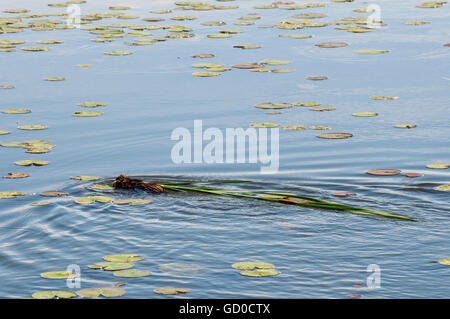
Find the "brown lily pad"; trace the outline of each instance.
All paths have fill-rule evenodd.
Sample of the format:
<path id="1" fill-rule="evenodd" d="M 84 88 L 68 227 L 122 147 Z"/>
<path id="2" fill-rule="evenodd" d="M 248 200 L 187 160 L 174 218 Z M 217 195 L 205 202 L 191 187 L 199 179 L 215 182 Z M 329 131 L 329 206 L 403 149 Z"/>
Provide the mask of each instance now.
<path id="1" fill-rule="evenodd" d="M 163 295 L 176 295 L 180 293 L 187 293 L 191 290 L 187 288 L 179 288 L 167 287 L 165 288 L 159 288 L 154 290 L 155 293 Z"/>
<path id="2" fill-rule="evenodd" d="M 356 193 L 348 192 L 336 192 L 332 194 L 333 196 L 340 197 L 354 196 L 358 195 Z"/>
<path id="3" fill-rule="evenodd" d="M 31 176 L 27 173 L 13 173 L 9 172 L 7 176 L 3 176 L 3 178 L 9 179 L 13 179 L 24 178 Z"/>
<path id="4" fill-rule="evenodd" d="M 319 81 L 326 80 L 329 78 L 325 76 L 309 76 L 305 78 L 308 80 L 315 81 Z"/>
<path id="5" fill-rule="evenodd" d="M 193 57 L 191 58 L 212 58 L 216 56 L 213 54 L 195 54 L 191 56 Z"/>
<path id="6" fill-rule="evenodd" d="M 243 64 L 239 64 L 233 65 L 234 68 L 241 69 L 250 69 L 263 68 L 264 66 L 263 64 L 253 63 L 247 63 Z"/>
<path id="7" fill-rule="evenodd" d="M 423 176 L 423 175 L 419 173 L 409 172 L 405 172 L 407 173 L 402 173 L 403 176 L 410 178 L 414 178 Z"/>
<path id="8" fill-rule="evenodd" d="M 401 170 L 395 169 L 371 169 L 366 172 L 366 173 L 371 175 L 382 176 L 391 176 L 400 174 Z"/>

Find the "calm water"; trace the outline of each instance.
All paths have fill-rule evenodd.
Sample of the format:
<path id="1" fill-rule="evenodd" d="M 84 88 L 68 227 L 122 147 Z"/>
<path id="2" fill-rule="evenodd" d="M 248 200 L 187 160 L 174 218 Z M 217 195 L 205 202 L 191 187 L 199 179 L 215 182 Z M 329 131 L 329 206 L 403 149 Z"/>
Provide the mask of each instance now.
<path id="1" fill-rule="evenodd" d="M 14 90 L 1 90 L 0 108 L 25 107 L 34 111 L 26 115 L 0 115 L 0 129 L 12 131 L 0 141 L 48 140 L 57 146 L 50 153 L 39 155 L 26 154 L 21 148 L 0 148 L 1 175 L 11 172 L 28 172 L 32 177 L 14 180 L 0 179 L 0 191 L 24 191 L 27 197 L 0 200 L 0 298 L 24 298 L 39 290 L 67 290 L 65 280 L 40 279 L 41 272 L 65 269 L 70 263 L 81 266 L 82 288 L 106 286 L 120 280 L 110 273 L 86 268 L 109 254 L 138 253 L 145 257 L 135 267 L 153 272 L 149 277 L 127 280 L 125 298 L 160 298 L 152 289 L 170 286 L 188 287 L 192 291 L 180 298 L 276 297 L 281 298 L 347 298 L 354 293 L 366 298 L 449 298 L 450 289 L 450 268 L 428 261 L 450 257 L 450 226 L 449 193 L 433 190 L 436 186 L 450 183 L 450 171 L 426 169 L 428 163 L 450 163 L 449 93 L 450 81 L 450 48 L 442 46 L 450 40 L 450 4 L 438 9 L 416 9 L 420 1 L 327 2 L 329 7 L 298 10 L 256 10 L 251 7 L 264 1 L 217 2 L 219 5 L 239 5 L 240 9 L 215 11 L 176 11 L 167 15 L 150 14 L 150 9 L 173 8 L 173 1 L 126 1 L 118 4 L 133 6 L 126 14 L 168 19 L 158 23 L 130 20 L 104 19 L 93 24 L 127 23 L 164 25 L 177 24 L 193 28 L 194 39 L 173 39 L 147 46 L 125 46 L 125 38 L 107 44 L 90 42 L 94 35 L 82 30 L 30 31 L 0 35 L 0 39 L 22 39 L 28 42 L 13 53 L 0 53 L 0 85 L 14 84 Z M 381 219 L 253 201 L 192 194 L 147 195 L 140 192 L 119 192 L 115 197 L 151 197 L 153 202 L 146 206 L 119 206 L 110 204 L 76 205 L 72 199 L 95 193 L 85 188 L 93 183 L 69 180 L 73 175 L 97 175 L 107 181 L 122 173 L 151 180 L 251 179 L 255 183 L 239 186 L 246 189 L 286 191 L 414 217 L 417 223 Z M 174 142 L 170 140 L 171 131 L 179 126 L 193 130 L 193 120 L 203 120 L 204 127 L 246 127 L 253 122 L 331 126 L 334 132 L 353 132 L 353 139 L 329 140 L 315 138 L 320 131 L 280 131 L 280 171 L 274 175 L 261 175 L 256 164 L 173 164 L 170 155 Z M 319 22 L 368 15 L 351 11 L 372 3 L 380 4 L 382 21 L 388 25 L 369 33 L 357 34 L 335 29 L 331 26 L 298 30 L 262 29 L 255 26 L 279 23 L 295 14 L 313 12 L 328 14 Z M 215 62 L 230 65 L 266 59 L 290 59 L 293 74 L 258 73 L 235 69 L 213 78 L 192 77 L 192 63 Z M 280 115 L 268 115 L 252 106 L 258 102 L 316 101 L 337 108 L 332 112 L 313 112 L 299 106 L 284 110 Z M 247 278 L 231 267 L 234 262 L 256 259 L 273 263 L 282 274 L 266 278 Z M 65 8 L 49 8 L 46 1 L 0 0 L 0 9 L 27 8 L 33 13 L 65 12 Z M 77 118 L 70 115 L 82 109 L 76 104 L 87 101 L 108 102 L 100 118 Z M 402 176 L 376 177 L 364 173 L 371 168 L 392 168 L 423 173 L 423 177 L 411 179 Z M 38 194 L 47 190 L 63 190 L 72 195 L 40 208 L 29 204 L 45 199 Z M 159 266 L 170 263 L 183 263 L 198 268 L 198 274 L 175 274 L 161 272 Z M 376 264 L 381 268 L 381 289 L 366 289 L 367 265 Z M 63 40 L 65 44 L 51 45 L 50 52 L 24 52 L 20 48 L 45 39 Z M 81 6 L 82 14 L 107 12 L 110 1 L 91 0 Z M 247 31 L 226 39 L 209 39 L 205 36 L 223 28 Z M 253 26 L 233 26 L 237 18 L 257 11 L 261 17 Z M 50 164 L 43 167 L 17 167 L 13 162 L 29 158 L 49 160 Z M 314 46 L 315 42 L 340 41 L 350 44 L 346 48 L 322 49 Z M 17 124 L 46 124 L 51 128 L 41 131 L 18 131 Z M 390 49 L 389 54 L 359 55 L 353 51 L 367 48 Z M 103 51 L 130 50 L 135 54 L 121 57 L 103 55 Z M 168 18 L 177 15 L 195 15 L 198 20 L 177 22 Z M 371 95 L 392 95 L 400 97 L 392 101 L 371 101 Z M 379 112 L 379 117 L 365 118 L 352 117 L 352 112 Z M 205 27 L 200 22 L 218 20 L 228 22 L 225 27 Z M 312 34 L 310 39 L 279 38 L 278 34 Z M 356 192 L 357 196 L 339 199 L 330 195 L 336 191 Z M 232 48 L 238 44 L 259 44 L 262 49 L 244 50 Z M 406 130 L 392 128 L 398 123 L 416 123 L 418 128 Z M 416 27 L 402 24 L 409 20 L 425 20 L 431 24 Z M 191 59 L 195 53 L 215 53 L 214 59 Z M 328 81 L 305 81 L 306 76 L 327 75 Z M 63 82 L 42 81 L 43 77 L 66 76 Z M 168 30 L 154 30 L 151 34 L 164 37 Z M 91 63 L 93 68 L 80 68 L 75 65 Z M 2 12 L 1 17 L 16 16 Z"/>

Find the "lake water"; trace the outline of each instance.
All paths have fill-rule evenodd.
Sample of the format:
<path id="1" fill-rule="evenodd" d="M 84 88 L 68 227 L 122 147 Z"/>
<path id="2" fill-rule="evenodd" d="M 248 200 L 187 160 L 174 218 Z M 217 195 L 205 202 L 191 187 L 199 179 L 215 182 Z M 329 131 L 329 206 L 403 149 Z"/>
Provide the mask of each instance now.
<path id="1" fill-rule="evenodd" d="M 450 91 L 450 48 L 442 46 L 450 41 L 450 4 L 434 9 L 415 8 L 420 1 L 382 1 L 342 3 L 319 1 L 329 6 L 296 10 L 257 10 L 253 6 L 271 1 L 239 0 L 232 2 L 206 1 L 220 5 L 239 5 L 238 10 L 174 11 L 169 14 L 149 14 L 149 10 L 175 8 L 173 1 L 125 1 L 117 4 L 132 6 L 125 14 L 141 17 L 133 20 L 104 19 L 91 24 L 131 23 L 149 25 L 183 25 L 194 30 L 195 38 L 173 39 L 145 46 L 126 46 L 132 37 L 118 38 L 108 44 L 90 41 L 97 36 L 85 30 L 26 31 L 0 35 L 0 39 L 27 40 L 13 52 L 0 52 L 0 85 L 15 85 L 14 89 L 0 91 L 0 108 L 30 108 L 32 113 L 24 115 L 0 114 L 0 129 L 12 131 L 0 137 L 0 142 L 42 139 L 57 145 L 49 154 L 26 154 L 22 148 L 0 148 L 1 173 L 26 172 L 32 176 L 22 179 L 0 179 L 0 191 L 22 191 L 28 196 L 0 200 L 0 298 L 26 298 L 40 290 L 67 290 L 66 281 L 40 278 L 40 272 L 63 270 L 72 263 L 81 266 L 81 288 L 100 287 L 122 280 L 105 271 L 87 268 L 107 254 L 140 253 L 145 259 L 136 263 L 136 269 L 152 271 L 151 276 L 126 280 L 124 298 L 161 298 L 153 289 L 170 286 L 190 288 L 190 292 L 177 298 L 344 298 L 357 294 L 364 298 L 449 298 L 450 289 L 450 268 L 429 261 L 450 258 L 450 224 L 449 193 L 434 188 L 450 182 L 449 170 L 425 168 L 430 163 L 450 163 L 449 95 Z M 148 197 L 154 201 L 146 206 L 120 206 L 112 204 L 77 205 L 74 198 L 96 194 L 86 187 L 99 182 L 70 181 L 70 175 L 100 175 L 105 183 L 120 174 L 161 181 L 248 179 L 254 182 L 236 188 L 289 192 L 412 217 L 418 222 L 390 220 L 250 200 L 188 193 L 153 195 L 124 190 L 113 194 L 117 197 Z M 333 128 L 328 132 L 349 132 L 355 136 L 342 140 L 318 139 L 316 135 L 323 132 L 309 129 L 302 131 L 280 130 L 279 171 L 275 174 L 260 174 L 260 164 L 175 164 L 171 158 L 171 133 L 177 126 L 193 130 L 194 120 L 202 120 L 204 128 L 247 128 L 251 122 L 274 122 L 284 125 L 326 125 Z M 315 12 L 329 15 L 313 22 L 330 22 L 346 17 L 362 17 L 370 15 L 351 10 L 377 3 L 385 26 L 368 33 L 352 33 L 329 26 L 294 30 L 256 27 L 279 23 L 295 14 Z M 235 69 L 211 78 L 193 77 L 192 63 L 213 62 L 228 66 L 267 59 L 291 60 L 292 73 L 261 73 Z M 281 110 L 281 115 L 268 115 L 253 104 L 267 102 L 315 101 L 337 109 L 330 112 L 315 112 L 299 106 Z M 230 264 L 250 259 L 273 263 L 281 274 L 264 278 L 243 277 Z M 65 12 L 66 8 L 47 8 L 47 1 L 0 0 L 0 9 L 25 8 L 34 13 Z M 87 101 L 108 102 L 101 117 L 85 118 L 72 117 L 73 112 L 86 110 L 76 104 Z M 374 168 L 392 168 L 424 174 L 419 178 L 371 176 L 364 172 Z M 92 0 L 80 5 L 82 15 L 108 12 L 109 1 Z M 368 265 L 377 264 L 381 271 L 381 288 L 371 289 L 366 285 Z M 41 208 L 29 204 L 47 199 L 38 193 L 49 190 L 60 190 L 70 193 Z M 40 45 L 37 40 L 64 40 L 46 52 L 25 52 L 20 47 Z M 159 266 L 179 262 L 197 269 L 196 273 L 166 273 Z M 226 28 L 246 31 L 223 39 L 210 39 L 205 36 Z M 48 160 L 51 164 L 41 167 L 19 167 L 13 162 L 26 159 Z M 250 26 L 232 25 L 238 18 L 256 12 L 262 18 Z M 331 41 L 347 42 L 347 48 L 322 49 L 313 44 Z M 46 124 L 50 129 L 39 131 L 18 130 L 17 125 Z M 389 49 L 390 53 L 374 55 L 356 54 L 355 49 Z M 106 56 L 104 51 L 132 50 L 129 56 Z M 280 38 L 278 34 L 311 34 L 309 39 Z M 171 21 L 170 16 L 191 15 L 199 19 L 191 21 Z M 354 192 L 358 195 L 339 199 L 331 194 L 337 191 Z M 258 44 L 261 49 L 243 50 L 232 47 L 241 44 Z M 214 53 L 215 59 L 192 59 L 191 54 Z M 423 19 L 431 23 L 412 27 L 402 22 Z M 202 26 L 201 22 L 223 20 L 227 26 Z M 354 117 L 354 112 L 378 112 L 378 117 Z M 398 96 L 390 101 L 371 100 L 373 95 Z M 415 123 L 416 129 L 397 129 L 394 124 Z M 155 23 L 140 20 L 145 17 L 160 17 L 167 20 Z M 306 76 L 328 76 L 326 81 L 307 81 Z M 66 77 L 62 82 L 43 81 L 44 77 Z M 152 30 L 153 36 L 165 36 L 169 30 Z M 94 64 L 86 69 L 76 64 Z M 1 17 L 17 16 L 2 12 Z"/>

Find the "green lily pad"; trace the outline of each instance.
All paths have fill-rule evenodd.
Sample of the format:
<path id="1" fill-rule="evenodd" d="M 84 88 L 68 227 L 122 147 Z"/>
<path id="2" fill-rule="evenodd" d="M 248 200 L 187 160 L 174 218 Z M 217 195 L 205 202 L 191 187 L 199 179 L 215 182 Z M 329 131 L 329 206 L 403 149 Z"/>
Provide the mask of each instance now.
<path id="1" fill-rule="evenodd" d="M 48 161 L 38 160 L 21 160 L 23 161 L 19 161 L 15 162 L 16 165 L 23 166 L 32 166 L 30 165 L 37 166 L 43 166 L 49 164 L 49 162 Z"/>
<path id="2" fill-rule="evenodd" d="M 298 35 L 284 34 L 280 34 L 279 37 L 284 38 L 302 39 L 305 39 L 312 38 L 312 35 L 304 34 Z"/>
<path id="3" fill-rule="evenodd" d="M 273 264 L 265 262 L 255 261 L 252 261 L 248 262 L 239 262 L 232 265 L 232 268 L 236 269 L 245 270 L 252 270 L 256 268 L 259 269 L 270 269 L 275 267 Z"/>
<path id="4" fill-rule="evenodd" d="M 436 187 L 437 190 L 444 191 L 450 191 L 450 184 L 444 184 L 446 185 L 441 185 Z"/>
<path id="5" fill-rule="evenodd" d="M 49 205 L 52 203 L 49 201 L 38 201 L 40 202 L 35 202 L 29 205 L 34 206 L 44 206 Z"/>
<path id="6" fill-rule="evenodd" d="M 288 125 L 284 126 L 281 126 L 282 129 L 287 130 L 305 130 L 306 128 L 306 126 L 300 125 Z"/>
<path id="7" fill-rule="evenodd" d="M 22 50 L 27 51 L 35 52 L 44 51 L 48 51 L 49 49 L 50 48 L 46 47 L 40 46 L 42 47 L 23 47 Z"/>
<path id="8" fill-rule="evenodd" d="M 319 81 L 326 80 L 329 78 L 325 76 L 309 76 L 305 78 L 308 80 L 313 81 Z"/>
<path id="9" fill-rule="evenodd" d="M 77 294 L 71 291 L 40 291 L 42 292 L 37 292 L 32 295 L 33 300 L 34 299 L 55 299 L 53 298 L 62 299 L 67 299 L 77 297 Z"/>
<path id="10" fill-rule="evenodd" d="M 429 164 L 426 166 L 427 168 L 436 169 L 446 169 L 450 167 L 450 164 L 442 164 L 438 163 L 436 164 Z"/>
<path id="11" fill-rule="evenodd" d="M 110 51 L 108 52 L 104 52 L 105 55 L 120 56 L 130 55 L 134 52 L 128 51 Z"/>
<path id="12" fill-rule="evenodd" d="M 310 129 L 317 130 L 327 130 L 332 128 L 328 126 L 327 126 L 311 126 Z"/>
<path id="13" fill-rule="evenodd" d="M 378 113 L 374 112 L 361 112 L 357 113 L 353 113 L 352 115 L 358 117 L 374 117 L 378 115 Z"/>
<path id="14" fill-rule="evenodd" d="M 89 265 L 88 268 L 95 269 L 102 269 L 106 271 L 112 271 L 123 270 L 131 268 L 134 266 L 132 263 L 122 262 L 112 262 L 106 261 L 108 262 L 100 262 L 96 263 L 93 265 Z"/>
<path id="15" fill-rule="evenodd" d="M 318 43 L 314 45 L 321 48 L 337 48 L 344 47 L 348 46 L 348 44 L 343 42 L 325 42 L 321 43 Z"/>
<path id="16" fill-rule="evenodd" d="M 176 295 L 180 293 L 187 293 L 191 290 L 187 288 L 181 288 L 167 287 L 165 288 L 159 288 L 154 290 L 155 293 L 163 295 Z"/>
<path id="17" fill-rule="evenodd" d="M 25 130 L 41 130 L 48 129 L 48 126 L 40 124 L 38 125 L 26 125 L 18 126 L 18 129 Z"/>
<path id="18" fill-rule="evenodd" d="M 230 34 L 208 34 L 207 37 L 210 38 L 229 38 L 233 36 Z"/>
<path id="19" fill-rule="evenodd" d="M 95 202 L 106 203 L 115 201 L 114 200 L 114 198 L 105 196 L 88 196 L 84 197 L 76 198 L 75 203 L 84 205 L 91 204 Z"/>
<path id="20" fill-rule="evenodd" d="M 16 198 L 18 196 L 25 196 L 25 193 L 21 192 L 0 192 L 0 199 L 5 199 Z"/>
<path id="21" fill-rule="evenodd" d="M 349 133 L 322 133 L 318 135 L 317 136 L 317 137 L 327 139 L 344 139 L 348 138 L 353 137 L 353 134 Z"/>
<path id="22" fill-rule="evenodd" d="M 253 123 L 249 125 L 250 127 L 261 128 L 272 128 L 277 127 L 280 125 L 276 123 L 266 122 L 268 123 Z"/>
<path id="23" fill-rule="evenodd" d="M 38 43 L 43 44 L 61 44 L 64 42 L 60 40 L 41 40 L 39 41 L 38 42 Z"/>
<path id="24" fill-rule="evenodd" d="M 118 288 L 106 287 L 104 288 L 93 288 L 83 289 L 76 292 L 78 296 L 86 298 L 96 298 L 100 296 L 106 297 L 108 298 L 119 297 L 125 294 L 126 293 L 124 289 Z"/>
<path id="25" fill-rule="evenodd" d="M 46 197 L 57 197 L 68 196 L 69 194 L 63 191 L 43 191 L 45 192 L 41 192 L 40 195 Z"/>
<path id="26" fill-rule="evenodd" d="M 442 259 L 438 261 L 439 264 L 447 266 L 450 266 L 450 258 L 446 258 L 448 259 Z"/>
<path id="27" fill-rule="evenodd" d="M 194 76 L 201 77 L 212 77 L 217 76 L 222 74 L 219 72 L 195 72 L 191 74 Z"/>
<path id="28" fill-rule="evenodd" d="M 3 178 L 9 179 L 13 179 L 24 178 L 31 176 L 27 173 L 8 173 L 8 175 L 7 176 L 3 176 Z"/>
<path id="29" fill-rule="evenodd" d="M 73 116 L 82 117 L 95 117 L 100 116 L 104 113 L 101 112 L 91 111 L 78 111 L 73 113 Z"/>
<path id="30" fill-rule="evenodd" d="M 409 129 L 414 128 L 418 125 L 412 124 L 397 124 L 395 125 L 394 126 L 394 127 L 399 128 L 405 128 Z"/>
<path id="31" fill-rule="evenodd" d="M 310 107 L 309 110 L 316 111 L 331 111 L 336 110 L 336 108 L 328 106 L 319 106 L 315 107 Z"/>
<path id="32" fill-rule="evenodd" d="M 267 103 L 259 103 L 255 105 L 256 108 L 265 109 L 283 109 L 292 107 L 292 104 L 288 103 L 278 102 L 280 103 L 265 102 Z"/>
<path id="33" fill-rule="evenodd" d="M 98 184 L 96 184 L 90 187 L 93 189 L 98 190 L 114 190 L 115 188 L 108 185 Z"/>
<path id="34" fill-rule="evenodd" d="M 354 52 L 361 54 L 379 54 L 388 53 L 389 51 L 390 50 L 380 49 L 360 49 L 362 50 L 357 50 Z"/>
<path id="35" fill-rule="evenodd" d="M 248 45 L 234 45 L 233 48 L 248 49 L 257 49 L 262 47 L 258 45 L 246 44 Z"/>
<path id="36" fill-rule="evenodd" d="M 151 273 L 148 271 L 130 270 L 120 270 L 122 271 L 117 271 L 112 274 L 117 277 L 130 278 L 135 278 L 149 276 Z"/>
<path id="37" fill-rule="evenodd" d="M 272 69 L 271 72 L 274 73 L 290 73 L 295 71 L 292 69 Z"/>
<path id="38" fill-rule="evenodd" d="M 263 277 L 274 276 L 279 274 L 279 271 L 278 271 L 274 269 L 259 269 L 255 270 L 245 270 L 239 273 L 242 274 L 240 275 L 251 277 Z"/>
<path id="39" fill-rule="evenodd" d="M 261 62 L 261 64 L 268 65 L 286 65 L 292 63 L 288 60 L 265 60 Z"/>
<path id="40" fill-rule="evenodd" d="M 42 273 L 39 275 L 43 278 L 52 279 L 62 279 L 73 278 L 77 277 L 77 274 L 66 271 L 51 271 L 53 272 L 48 272 Z"/>
<path id="41" fill-rule="evenodd" d="M 320 106 L 320 103 L 316 102 L 296 102 L 292 104 L 295 106 L 311 107 Z"/>
<path id="42" fill-rule="evenodd" d="M 67 80 L 63 77 L 46 77 L 48 78 L 44 78 L 44 80 L 49 81 L 63 81 Z"/>
<path id="43" fill-rule="evenodd" d="M 71 176 L 70 179 L 79 180 L 90 181 L 94 181 L 99 180 L 102 178 L 95 176 Z"/>
<path id="44" fill-rule="evenodd" d="M 398 98 L 395 96 L 372 96 L 371 99 L 374 100 L 393 100 Z"/>
<path id="45" fill-rule="evenodd" d="M 139 261 L 143 259 L 140 255 L 136 254 L 116 254 L 118 255 L 113 255 L 105 256 L 103 259 L 110 262 L 122 263 L 126 263 L 135 261 Z"/>
<path id="46" fill-rule="evenodd" d="M 31 113 L 31 110 L 27 109 L 19 108 L 10 108 L 12 109 L 8 109 L 2 110 L 2 113 L 7 114 L 24 114 Z"/>

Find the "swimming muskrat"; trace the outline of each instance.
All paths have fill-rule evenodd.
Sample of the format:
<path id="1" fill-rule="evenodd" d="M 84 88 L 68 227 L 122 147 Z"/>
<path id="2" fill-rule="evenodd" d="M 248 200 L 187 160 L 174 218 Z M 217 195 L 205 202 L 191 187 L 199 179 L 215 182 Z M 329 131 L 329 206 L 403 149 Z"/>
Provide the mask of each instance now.
<path id="1" fill-rule="evenodd" d="M 165 191 L 164 188 L 157 184 L 148 183 L 141 180 L 128 178 L 128 177 L 124 175 L 120 175 L 115 179 L 113 183 L 113 187 L 120 189 L 141 189 L 149 192 L 156 193 L 161 193 Z"/>

